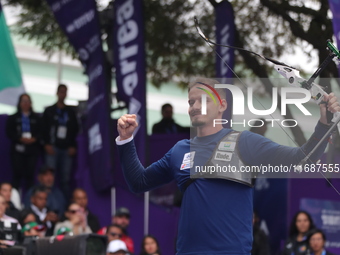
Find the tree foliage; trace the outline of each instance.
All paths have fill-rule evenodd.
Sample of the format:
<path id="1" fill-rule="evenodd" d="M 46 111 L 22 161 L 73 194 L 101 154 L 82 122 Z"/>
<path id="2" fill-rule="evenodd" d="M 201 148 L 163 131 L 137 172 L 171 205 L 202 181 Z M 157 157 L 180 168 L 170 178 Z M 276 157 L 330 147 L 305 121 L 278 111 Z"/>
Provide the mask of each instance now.
<path id="1" fill-rule="evenodd" d="M 176 81 L 182 84 L 187 84 L 190 78 L 199 74 L 210 77 L 214 76 L 214 57 L 207 58 L 207 50 L 205 42 L 199 37 L 194 26 L 193 17 L 199 11 L 204 13 L 200 20 L 202 25 L 210 35 L 207 36 L 213 36 L 214 19 L 212 9 L 209 3 L 204 1 L 194 1 L 172 0 L 154 1 L 146 0 L 145 3 L 144 13 L 146 29 L 146 48 L 147 56 L 148 76 L 153 84 L 158 87 L 163 83 L 170 81 Z"/>
<path id="2" fill-rule="evenodd" d="M 66 37 L 56 22 L 54 17 L 50 9 L 45 0 L 27 0 L 23 1 L 17 0 L 8 0 L 7 3 L 8 5 L 17 6 L 22 10 L 19 15 L 18 20 L 12 31 L 30 40 L 35 40 L 40 47 L 45 52 L 49 55 L 62 50 L 69 54 L 73 55 L 75 58 L 75 53 L 73 48 L 69 43 Z"/>

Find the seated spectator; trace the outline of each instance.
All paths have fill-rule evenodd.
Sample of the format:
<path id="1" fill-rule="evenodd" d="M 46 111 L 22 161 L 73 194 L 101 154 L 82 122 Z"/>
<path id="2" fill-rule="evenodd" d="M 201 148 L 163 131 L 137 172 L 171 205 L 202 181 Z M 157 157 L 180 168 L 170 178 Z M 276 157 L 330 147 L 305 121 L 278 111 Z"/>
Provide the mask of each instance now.
<path id="1" fill-rule="evenodd" d="M 134 245 L 133 241 L 129 235 L 128 237 L 128 234 L 127 229 L 130 223 L 130 212 L 127 208 L 123 207 L 119 208 L 118 208 L 113 219 L 113 224 L 116 224 L 120 226 L 123 230 L 123 234 L 121 238 L 122 241 L 124 241 L 130 253 L 134 253 Z"/>
<path id="2" fill-rule="evenodd" d="M 331 253 L 324 249 L 326 248 L 325 247 L 326 237 L 322 230 L 317 229 L 313 229 L 309 234 L 308 238 L 309 250 L 311 255 L 334 255 Z"/>
<path id="3" fill-rule="evenodd" d="M 12 186 L 10 183 L 4 182 L 0 184 L 0 194 L 5 198 L 6 204 L 6 209 L 5 214 L 18 220 L 19 218 L 20 211 L 17 209 L 11 201 L 11 198 Z"/>
<path id="4" fill-rule="evenodd" d="M 121 239 L 126 245 L 130 253 L 134 253 L 134 244 L 132 239 L 128 236 L 127 229 L 130 223 L 130 213 L 128 209 L 124 207 L 120 207 L 122 208 L 118 208 L 115 214 L 112 218 L 112 224 L 115 224 L 121 227 L 123 231 L 123 235 L 122 235 Z M 97 232 L 97 233 L 103 235 L 107 234 L 107 227 L 104 227 Z"/>
<path id="5" fill-rule="evenodd" d="M 72 201 L 76 203 L 84 209 L 85 213 L 87 216 L 87 223 L 88 225 L 94 233 L 98 231 L 100 229 L 100 225 L 97 216 L 90 212 L 88 208 L 87 209 L 88 203 L 88 199 L 86 191 L 80 188 L 76 188 L 73 192 Z"/>
<path id="6" fill-rule="evenodd" d="M 24 202 L 26 208 L 29 208 L 31 204 L 30 197 L 31 199 L 32 191 L 38 186 L 44 186 L 46 189 L 48 193 L 47 202 L 47 206 L 51 212 L 52 211 L 53 211 L 58 214 L 59 218 L 63 215 L 64 211 L 65 211 L 66 203 L 63 193 L 54 185 L 55 181 L 54 169 L 51 168 L 46 166 L 43 166 L 40 170 L 37 178 L 39 183 L 37 186 L 31 188 L 27 193 L 25 197 Z"/>
<path id="7" fill-rule="evenodd" d="M 310 231 L 316 228 L 315 227 L 312 219 L 310 215 L 310 214 L 305 211 L 300 211 L 295 214 L 295 215 L 292 220 L 290 228 L 289 237 L 285 244 L 284 249 L 282 253 L 284 255 L 304 255 L 307 253 L 308 243 L 307 238 L 309 231 Z"/>
<path id="8" fill-rule="evenodd" d="M 182 133 L 187 131 L 186 128 L 185 128 L 181 126 L 176 123 L 175 122 L 173 118 L 173 109 L 172 105 L 167 103 L 163 105 L 161 109 L 162 119 L 161 121 L 153 125 L 152 132 L 152 134 L 173 134 Z"/>
<path id="9" fill-rule="evenodd" d="M 140 255 L 161 255 L 161 250 L 160 252 L 159 244 L 157 240 L 154 236 L 150 235 L 146 235 L 143 239 L 141 248 L 141 252 Z"/>
<path id="10" fill-rule="evenodd" d="M 31 203 L 30 210 L 36 217 L 38 225 L 43 224 L 47 227 L 46 234 L 46 236 L 50 236 L 53 234 L 53 230 L 56 222 L 58 222 L 58 216 L 55 212 L 51 211 L 47 208 L 47 199 L 48 193 L 47 189 L 43 186 L 37 186 L 32 192 L 31 199 Z"/>
<path id="11" fill-rule="evenodd" d="M 86 215 L 84 209 L 77 204 L 75 203 L 71 203 L 65 213 L 67 220 L 57 223 L 54 231 L 54 235 L 57 235 L 59 230 L 59 233 L 62 228 L 67 228 L 71 230 L 73 234 L 73 235 L 77 235 L 87 233 L 92 233 L 92 232 L 90 228 L 87 224 Z"/>
<path id="12" fill-rule="evenodd" d="M 7 225 L 8 224 L 14 226 L 11 224 L 14 224 L 18 225 L 16 227 L 19 232 L 21 229 L 21 227 L 19 223 L 16 219 L 6 215 L 5 212 L 7 203 L 5 199 L 1 194 L 0 196 L 0 221 Z M 18 234 L 15 238 L 15 235 L 13 235 L 13 238 L 9 238 L 5 240 L 0 240 L 0 247 L 5 247 L 14 245 L 15 243 L 18 239 Z"/>
<path id="13" fill-rule="evenodd" d="M 254 255 L 268 255 L 270 254 L 270 250 L 268 240 L 268 238 L 265 232 L 261 229 L 260 228 L 259 223 L 260 221 L 258 216 L 256 212 L 254 212 L 253 217 L 253 242 L 251 254 Z"/>
<path id="14" fill-rule="evenodd" d="M 20 212 L 19 221 L 19 222 L 21 226 L 25 225 L 26 223 L 33 222 L 37 222 L 37 218 L 35 214 L 31 211 L 31 209 L 27 208 L 29 209 L 25 209 Z"/>
<path id="15" fill-rule="evenodd" d="M 108 242 L 112 242 L 110 241 L 121 239 L 123 234 L 123 230 L 119 225 L 115 224 L 112 224 L 107 227 L 106 233 L 108 240 Z"/>
<path id="16" fill-rule="evenodd" d="M 45 229 L 46 229 L 44 225 L 40 225 L 36 222 L 29 222 L 25 224 L 24 224 L 21 231 L 24 236 L 33 236 L 44 237 L 45 235 Z"/>
<path id="17" fill-rule="evenodd" d="M 112 240 L 108 245 L 107 251 L 107 255 L 122 255 L 129 254 L 126 245 L 123 241 L 119 240 Z"/>

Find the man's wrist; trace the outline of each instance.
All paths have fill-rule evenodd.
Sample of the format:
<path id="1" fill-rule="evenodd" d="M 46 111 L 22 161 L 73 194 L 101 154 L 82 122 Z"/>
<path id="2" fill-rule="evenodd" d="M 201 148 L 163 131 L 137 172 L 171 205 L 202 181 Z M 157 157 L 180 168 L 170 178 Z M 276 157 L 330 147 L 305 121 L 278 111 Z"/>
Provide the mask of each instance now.
<path id="1" fill-rule="evenodd" d="M 117 137 L 116 140 L 115 139 L 117 145 L 123 145 L 127 143 L 128 143 L 133 140 L 133 134 L 131 137 L 126 139 L 122 140 L 120 136 Z"/>
<path id="2" fill-rule="evenodd" d="M 323 128 L 329 129 L 331 125 L 329 123 L 325 124 L 323 121 L 319 120 L 318 123 L 319 126 Z"/>

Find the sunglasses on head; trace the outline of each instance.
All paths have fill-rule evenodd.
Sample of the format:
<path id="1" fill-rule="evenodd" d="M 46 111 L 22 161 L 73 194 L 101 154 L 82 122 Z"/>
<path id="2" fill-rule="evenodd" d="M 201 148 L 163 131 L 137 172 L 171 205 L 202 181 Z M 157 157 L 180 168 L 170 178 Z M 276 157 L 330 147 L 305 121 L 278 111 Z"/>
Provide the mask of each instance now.
<path id="1" fill-rule="evenodd" d="M 120 239 L 122 236 L 122 235 L 117 233 L 111 232 L 110 231 L 110 235 L 113 236 L 118 236 Z"/>

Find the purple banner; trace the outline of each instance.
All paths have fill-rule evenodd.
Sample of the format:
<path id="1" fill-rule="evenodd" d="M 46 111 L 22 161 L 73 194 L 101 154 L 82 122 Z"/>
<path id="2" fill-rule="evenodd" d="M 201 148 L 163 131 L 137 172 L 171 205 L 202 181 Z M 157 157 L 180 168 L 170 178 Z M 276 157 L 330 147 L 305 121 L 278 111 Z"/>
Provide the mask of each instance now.
<path id="1" fill-rule="evenodd" d="M 338 0 L 329 0 L 329 5 L 333 15 L 333 30 L 336 40 L 337 46 L 339 49 L 340 43 L 340 1 Z M 339 76 L 340 74 L 340 69 L 338 69 L 339 71 Z"/>
<path id="2" fill-rule="evenodd" d="M 321 229 L 322 229 L 326 236 L 327 240 L 325 246 L 328 249 L 332 249 L 333 252 L 339 252 L 340 248 L 340 202 L 331 201 L 327 200 L 313 199 L 309 199 L 301 199 L 300 206 L 301 209 L 306 211 L 310 213 L 316 226 Z"/>
<path id="3" fill-rule="evenodd" d="M 233 46 L 234 44 L 234 33 L 235 29 L 233 9 L 231 5 L 228 1 L 223 1 L 215 6 L 215 12 L 216 18 L 215 22 L 216 28 L 216 44 L 228 45 Z M 233 75 L 232 70 L 234 67 L 234 50 L 226 47 L 217 46 L 216 49 L 217 53 L 216 60 L 216 77 L 219 78 L 222 84 L 233 84 Z M 232 103 L 233 101 L 231 93 L 228 89 L 227 91 L 227 98 L 228 106 L 227 110 L 223 113 L 223 119 L 231 120 L 232 115 Z M 228 121 L 228 124 L 223 126 L 230 128 L 230 121 Z"/>
<path id="4" fill-rule="evenodd" d="M 47 0 L 56 19 L 62 29 L 77 52 L 82 63 L 89 78 L 89 96 L 87 110 L 86 130 L 88 137 L 88 159 L 94 187 L 99 191 L 107 189 L 111 187 L 113 183 L 112 172 L 110 127 L 109 81 L 105 71 L 105 56 L 102 47 L 101 33 L 97 9 L 95 0 L 83 0 L 80 5 L 78 0 Z"/>
<path id="5" fill-rule="evenodd" d="M 144 34 L 143 7 L 143 0 L 114 0 L 115 19 L 114 24 L 114 60 L 116 72 L 117 94 L 118 100 L 125 102 L 128 107 L 128 113 L 136 114 L 139 125 L 134 134 L 137 151 L 141 162 L 145 163 L 146 126 L 146 82 L 145 59 Z"/>

